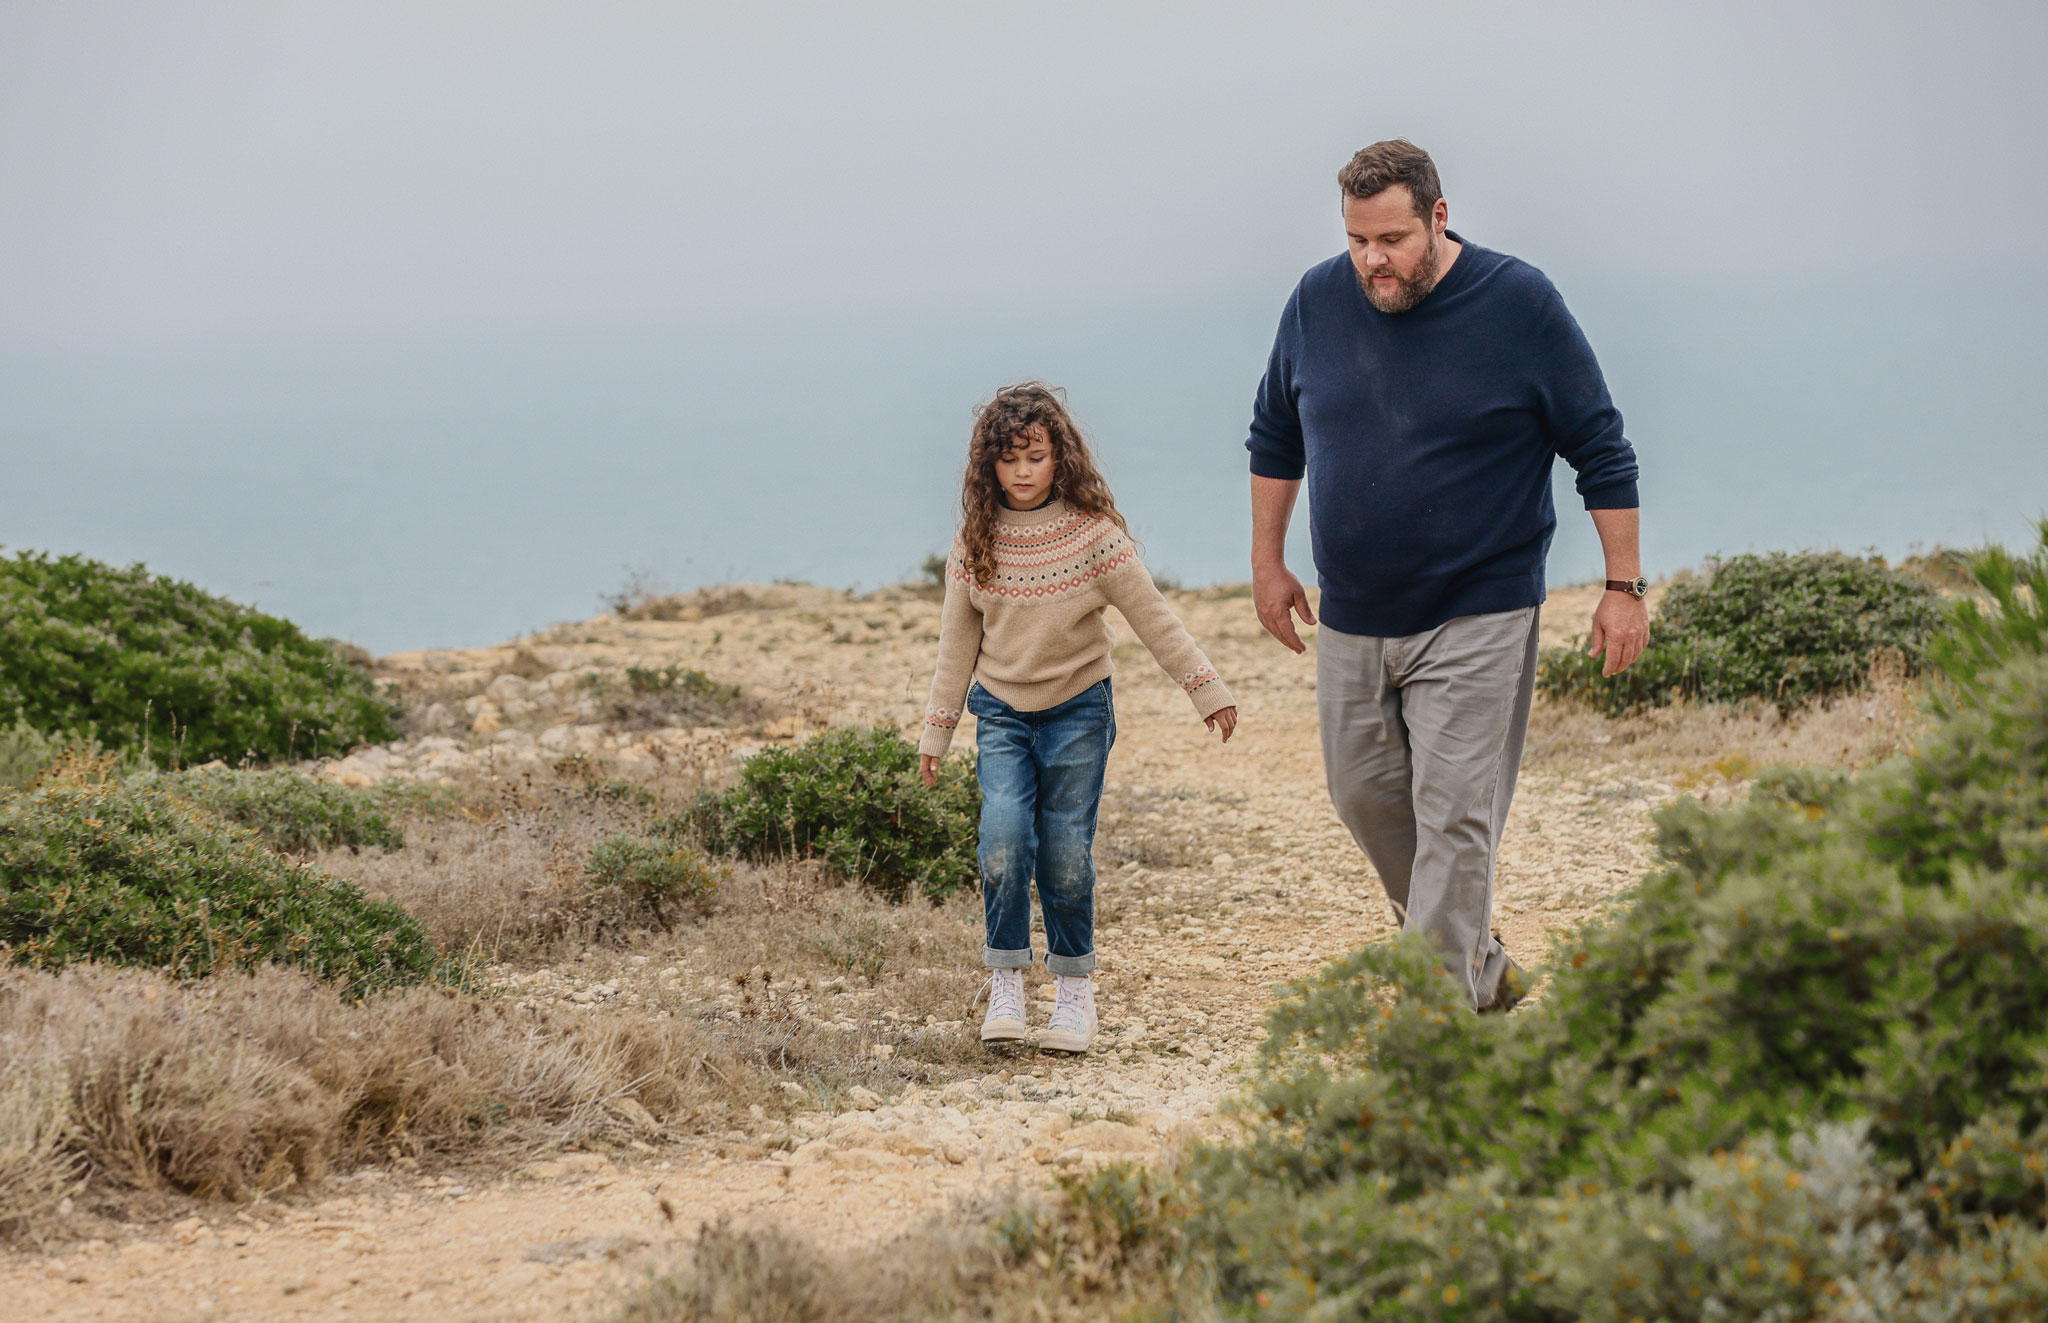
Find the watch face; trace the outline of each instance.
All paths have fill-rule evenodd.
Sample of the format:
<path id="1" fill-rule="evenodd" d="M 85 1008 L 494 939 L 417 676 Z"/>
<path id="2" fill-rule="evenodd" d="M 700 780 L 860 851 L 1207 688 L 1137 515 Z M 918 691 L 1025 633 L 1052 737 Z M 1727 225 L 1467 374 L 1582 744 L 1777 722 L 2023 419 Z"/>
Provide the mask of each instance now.
<path id="1" fill-rule="evenodd" d="M 1639 599 L 1646 596 L 1649 586 L 1648 579 L 1640 576 L 1630 582 L 1631 591 Z"/>

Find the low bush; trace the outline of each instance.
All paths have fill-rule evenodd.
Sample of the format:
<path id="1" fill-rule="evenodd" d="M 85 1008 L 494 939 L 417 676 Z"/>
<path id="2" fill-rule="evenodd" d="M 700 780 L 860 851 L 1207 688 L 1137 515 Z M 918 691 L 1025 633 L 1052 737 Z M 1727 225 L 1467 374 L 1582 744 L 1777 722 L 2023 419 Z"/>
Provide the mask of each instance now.
<path id="1" fill-rule="evenodd" d="M 1651 645 L 1630 669 L 1610 678 L 1601 675 L 1604 659 L 1586 656 L 1583 641 L 1541 653 L 1536 687 L 1551 697 L 1575 699 L 1614 715 L 1682 700 L 1719 704 L 1758 700 L 1790 708 L 1859 687 L 1885 654 L 1896 654 L 1908 674 L 1917 673 L 1944 618 L 1938 590 L 1922 579 L 1888 569 L 1882 561 L 1829 552 L 1775 553 L 1736 556 L 1711 563 L 1704 579 L 1675 584 L 1665 593 L 1651 626 Z"/>
<path id="2" fill-rule="evenodd" d="M 818 859 L 833 873 L 898 898 L 914 890 L 935 899 L 976 884 L 980 791 L 970 766 L 958 759 L 942 764 L 938 786 L 927 789 L 919 778 L 918 749 L 892 729 L 844 727 L 821 734 L 793 747 L 769 749 L 747 760 L 738 784 L 721 795 L 707 794 L 670 830 L 693 830 L 710 850 L 756 858 L 787 856 Z"/>
<path id="3" fill-rule="evenodd" d="M 356 788 L 320 781 L 288 768 L 256 771 L 209 768 L 160 775 L 150 779 L 155 786 L 235 824 L 251 829 L 274 851 L 303 855 L 334 848 L 399 850 L 405 843 L 399 819 L 405 813 L 443 809 L 456 797 L 454 790 L 395 779 L 374 787 Z"/>
<path id="4" fill-rule="evenodd" d="M 235 763 L 316 756 L 397 737 L 401 712 L 380 694 L 366 669 L 339 645 L 306 637 L 295 625 L 134 565 L 124 569 L 83 558 L 26 552 L 0 560 L 0 709 L 44 733 L 94 737 L 110 748 L 144 750 L 159 766 L 220 760 Z"/>
<path id="5" fill-rule="evenodd" d="M 1973 589 L 1952 603 L 1949 626 L 1930 646 L 1930 655 L 1941 675 L 1933 694 L 1936 711 L 1951 711 L 1957 705 L 1951 695 L 1960 689 L 1962 703 L 1982 702 L 1984 678 L 2014 658 L 2048 652 L 2048 517 L 2037 521 L 2037 543 L 2027 556 L 2017 556 L 1997 545 L 1964 560 Z"/>
<path id="6" fill-rule="evenodd" d="M 397 905 L 367 899 L 355 885 L 275 855 L 254 832 L 228 826 L 158 787 L 87 774 L 52 777 L 0 800 L 0 961 L 50 969 L 84 960 L 149 967 L 185 977 L 273 962 L 297 966 L 336 982 L 349 994 L 454 975 L 419 924 Z"/>
<path id="7" fill-rule="evenodd" d="M 2024 1320 L 2048 1314 L 2048 656 L 2015 642 L 2008 661 L 1976 675 L 1917 751 L 1855 778 L 1833 770 L 1766 768 L 1745 805 L 1715 812 L 1687 799 L 1658 814 L 1660 867 L 1612 917 L 1570 934 L 1556 948 L 1542 999 L 1508 1017 L 1471 1015 L 1435 951 L 1418 937 L 1362 950 L 1299 984 L 1274 1015 L 1260 1083 L 1241 1109 L 1243 1141 L 1202 1149 L 1189 1166 L 1197 1238 L 1227 1306 L 1252 1317 L 1576 1320 L 1775 1318 Z"/>
<path id="8" fill-rule="evenodd" d="M 669 839 L 650 839 L 622 833 L 606 837 L 592 849 L 584 871 L 606 916 L 600 925 L 623 928 L 643 926 L 650 919 L 665 932 L 689 912 L 705 910 L 730 872 L 712 867 L 699 850 L 685 842 Z"/>

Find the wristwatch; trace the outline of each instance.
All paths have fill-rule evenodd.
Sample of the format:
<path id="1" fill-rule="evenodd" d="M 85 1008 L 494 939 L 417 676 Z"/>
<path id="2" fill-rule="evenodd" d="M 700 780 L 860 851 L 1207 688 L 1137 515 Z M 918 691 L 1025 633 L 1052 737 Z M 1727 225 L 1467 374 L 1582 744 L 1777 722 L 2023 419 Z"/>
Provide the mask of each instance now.
<path id="1" fill-rule="evenodd" d="M 1644 577 L 1639 576 L 1628 580 L 1605 580 L 1606 590 L 1626 593 L 1638 599 L 1645 597 L 1649 589 L 1649 581 Z"/>

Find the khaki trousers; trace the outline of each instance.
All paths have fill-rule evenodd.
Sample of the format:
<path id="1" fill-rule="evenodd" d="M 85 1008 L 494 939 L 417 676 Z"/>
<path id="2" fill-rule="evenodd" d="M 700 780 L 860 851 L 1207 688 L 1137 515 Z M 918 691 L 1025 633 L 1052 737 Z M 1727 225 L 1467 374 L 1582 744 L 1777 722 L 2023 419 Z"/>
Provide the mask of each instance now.
<path id="1" fill-rule="evenodd" d="M 1492 1001 L 1509 960 L 1491 931 L 1494 867 L 1523 752 L 1536 668 L 1539 607 L 1462 617 L 1420 634 L 1389 638 L 1349 635 L 1324 627 L 1317 638 L 1318 709 L 1328 788 L 1337 813 L 1376 869 L 1403 929 L 1428 933 L 1450 957 L 1452 973 L 1467 982 L 1475 1008 Z"/>

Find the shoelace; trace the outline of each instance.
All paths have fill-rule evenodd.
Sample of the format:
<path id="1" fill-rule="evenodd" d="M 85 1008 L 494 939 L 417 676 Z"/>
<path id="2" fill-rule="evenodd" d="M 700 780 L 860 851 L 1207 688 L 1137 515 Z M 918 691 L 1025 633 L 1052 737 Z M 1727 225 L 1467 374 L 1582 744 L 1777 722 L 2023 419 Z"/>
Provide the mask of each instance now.
<path id="1" fill-rule="evenodd" d="M 1071 981 L 1063 979 L 1058 984 L 1056 1001 L 1050 1023 L 1051 1028 L 1080 1030 L 1085 1027 L 1089 1015 L 1093 1009 L 1093 993 L 1092 982 L 1077 980 Z"/>
<path id="2" fill-rule="evenodd" d="M 976 999 L 976 1005 L 985 999 L 989 1002 L 989 1015 L 993 1018 L 1020 1020 L 1024 1018 L 1023 1007 L 1023 980 L 1019 977 L 1006 977 L 1002 970 L 990 975 Z"/>

